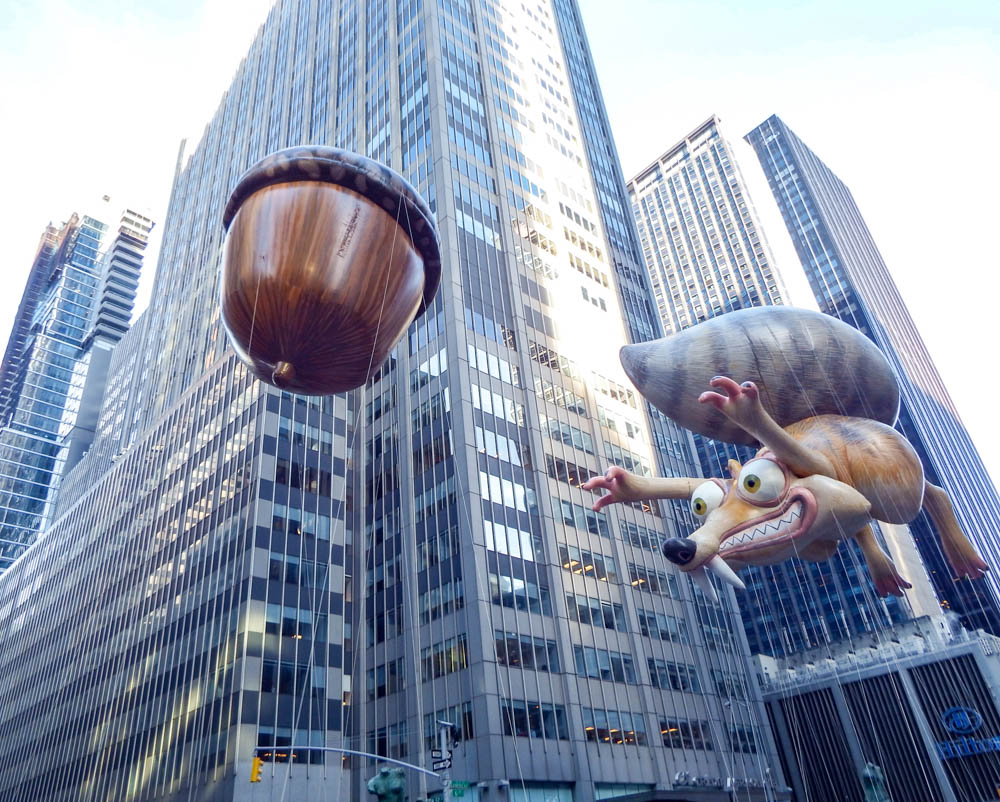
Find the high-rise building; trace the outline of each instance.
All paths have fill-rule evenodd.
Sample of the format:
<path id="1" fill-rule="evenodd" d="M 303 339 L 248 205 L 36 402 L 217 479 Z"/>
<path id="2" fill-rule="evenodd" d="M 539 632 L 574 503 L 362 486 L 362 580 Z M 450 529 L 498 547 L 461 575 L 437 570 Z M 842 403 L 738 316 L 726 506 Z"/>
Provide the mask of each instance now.
<path id="1" fill-rule="evenodd" d="M 81 348 L 82 356 L 78 363 L 73 395 L 78 395 L 77 411 L 73 420 L 73 428 L 63 436 L 62 473 L 69 471 L 82 457 L 93 442 L 95 429 L 105 392 L 111 355 L 116 345 L 128 330 L 139 282 L 143 256 L 153 224 L 152 220 L 140 212 L 128 208 L 122 215 L 118 230 L 102 259 L 100 279 L 88 330 Z"/>
<path id="2" fill-rule="evenodd" d="M 749 307 L 787 303 L 787 296 L 738 165 L 732 147 L 724 137 L 718 117 L 712 116 L 675 144 L 627 183 L 640 240 L 664 329 L 668 335 L 725 312 Z"/>
<path id="3" fill-rule="evenodd" d="M 6 569 L 37 537 L 58 481 L 62 443 L 77 422 L 81 392 L 98 338 L 97 351 L 106 353 L 127 329 L 151 220 L 127 209 L 116 233 L 96 216 L 74 213 L 62 227 L 48 226 L 43 235 L 29 275 L 0 370 L 0 572 Z M 101 380 L 99 367 L 90 383 L 90 395 L 100 398 Z M 107 220 L 110 209 L 107 196 L 93 213 Z"/>
<path id="4" fill-rule="evenodd" d="M 348 748 L 430 768 L 445 720 L 451 775 L 469 799 L 580 800 L 684 788 L 691 800 L 726 791 L 751 800 L 775 799 L 782 784 L 772 740 L 748 668 L 746 644 L 729 605 L 712 606 L 658 554 L 662 536 L 690 530 L 686 511 L 641 503 L 596 513 L 580 484 L 615 462 L 637 472 L 691 475 L 696 470 L 686 438 L 631 391 L 617 358 L 621 344 L 661 334 L 578 8 L 572 0 L 507 6 L 488 0 L 281 0 L 268 15 L 199 145 L 177 168 L 150 308 L 114 351 L 94 441 L 64 482 L 53 526 L 0 582 L 0 672 L 9 679 L 0 696 L 0 796 L 39 799 L 274 800 L 340 792 L 362 800 L 376 761 L 300 747 Z M 429 202 L 441 230 L 444 271 L 437 298 L 366 387 L 346 396 L 304 399 L 253 382 L 236 362 L 218 320 L 217 283 L 225 199 L 245 168 L 276 148 L 305 143 L 336 144 L 379 159 L 406 175 Z M 409 774 L 411 797 L 441 796 L 441 779 Z M 254 752 L 266 760 L 261 783 L 248 784 Z"/>
<path id="5" fill-rule="evenodd" d="M 749 307 L 787 303 L 787 295 L 730 143 L 725 139 L 718 119 L 713 115 L 629 181 L 628 187 L 641 243 L 665 332 L 670 334 L 726 312 Z M 859 547 L 849 540 L 832 559 L 820 563 L 794 562 L 763 568 L 750 566 L 742 572 L 750 590 L 738 599 L 752 653 L 782 655 L 867 632 L 909 617 L 909 606 L 892 597 L 881 601 L 873 592 L 856 595 L 853 588 L 870 585 Z M 728 459 L 746 463 L 757 449 L 727 444 L 693 433 L 695 449 L 705 476 L 728 477 Z"/>
<path id="6" fill-rule="evenodd" d="M 927 479 L 948 491 L 961 526 L 988 561 L 1000 553 L 1000 498 L 957 412 L 848 188 L 776 115 L 771 117 L 745 136 L 757 154 L 821 310 L 858 328 L 876 343 L 890 360 L 901 386 L 901 405 L 897 427 L 919 453 Z M 955 581 L 941 548 L 940 539 L 925 512 L 909 525 L 942 607 L 957 613 L 964 627 L 1000 634 L 1000 599 L 996 570 L 980 581 Z"/>

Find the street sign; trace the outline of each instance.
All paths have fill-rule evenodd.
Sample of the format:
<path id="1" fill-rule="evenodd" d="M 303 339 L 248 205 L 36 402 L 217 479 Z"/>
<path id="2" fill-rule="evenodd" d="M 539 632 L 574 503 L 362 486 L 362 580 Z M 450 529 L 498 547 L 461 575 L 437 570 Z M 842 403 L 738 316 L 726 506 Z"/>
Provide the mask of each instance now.
<path id="1" fill-rule="evenodd" d="M 431 752 L 431 758 L 434 760 L 442 760 L 451 758 L 452 754 L 450 750 L 433 749 Z"/>
<path id="2" fill-rule="evenodd" d="M 454 798 L 459 798 L 464 796 L 466 791 L 469 787 L 469 781 L 461 781 L 453 780 L 450 785 L 451 795 Z"/>
<path id="3" fill-rule="evenodd" d="M 436 772 L 446 770 L 451 768 L 452 762 L 450 758 L 436 761 L 432 762 L 432 769 Z"/>

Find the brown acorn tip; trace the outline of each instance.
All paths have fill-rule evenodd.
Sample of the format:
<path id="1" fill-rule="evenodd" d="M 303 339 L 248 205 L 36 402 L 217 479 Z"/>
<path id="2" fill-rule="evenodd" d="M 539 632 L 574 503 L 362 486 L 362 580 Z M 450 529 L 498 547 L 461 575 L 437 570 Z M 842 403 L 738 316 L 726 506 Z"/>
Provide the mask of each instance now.
<path id="1" fill-rule="evenodd" d="M 284 361 L 278 361 L 275 365 L 272 375 L 272 383 L 279 388 L 285 388 L 295 377 L 295 370 L 291 363 Z"/>

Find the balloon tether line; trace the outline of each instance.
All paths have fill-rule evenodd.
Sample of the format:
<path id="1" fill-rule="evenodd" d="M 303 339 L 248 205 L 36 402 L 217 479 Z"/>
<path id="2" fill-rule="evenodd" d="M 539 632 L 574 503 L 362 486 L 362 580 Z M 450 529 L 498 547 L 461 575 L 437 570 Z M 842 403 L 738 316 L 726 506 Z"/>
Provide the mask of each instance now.
<path id="1" fill-rule="evenodd" d="M 402 206 L 402 199 L 397 209 L 396 222 L 391 246 L 382 298 L 366 375 L 366 380 L 371 371 L 378 340 L 378 336 L 384 312 L 384 306 L 395 249 L 396 240 L 399 227 L 399 211 Z M 289 770 L 285 773 L 279 802 L 284 802 L 288 788 L 293 760 L 291 755 L 287 764 Z M 293 721 L 299 721 L 304 707 L 306 695 L 302 695 L 298 701 L 298 709 L 293 712 Z M 353 649 L 351 677 L 355 676 L 354 668 L 356 667 L 360 649 Z M 312 660 L 315 649 L 315 631 L 314 636 L 310 643 L 308 665 L 312 665 Z M 354 440 L 360 427 L 355 424 L 351 439 L 350 449 L 353 449 Z M 311 606 L 310 611 L 315 619 L 318 612 L 318 595 L 316 595 L 317 604 Z M 348 717 L 352 714 L 355 705 L 352 698 L 352 703 L 349 708 Z M 345 529 L 346 527 L 346 502 L 343 508 Z M 372 533 L 371 548 L 374 548 L 374 526 Z M 347 728 L 342 725 L 342 738 Z M 329 570 L 325 581 L 329 582 Z M 251 341 L 253 330 L 253 322 L 251 328 Z M 256 310 L 256 300 L 255 298 L 254 317 Z M 345 478 L 345 493 L 346 491 L 346 476 Z"/>

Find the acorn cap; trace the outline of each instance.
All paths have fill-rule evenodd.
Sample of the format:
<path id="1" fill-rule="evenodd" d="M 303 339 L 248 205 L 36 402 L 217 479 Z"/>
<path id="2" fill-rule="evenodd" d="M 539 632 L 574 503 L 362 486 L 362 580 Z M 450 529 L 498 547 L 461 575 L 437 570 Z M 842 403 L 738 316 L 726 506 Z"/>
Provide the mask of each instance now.
<path id="1" fill-rule="evenodd" d="M 277 184 L 302 181 L 316 181 L 337 185 L 356 192 L 394 217 L 410 238 L 423 260 L 425 279 L 422 302 L 416 316 L 423 313 L 433 300 L 439 286 L 442 266 L 437 228 L 428 205 L 416 190 L 399 174 L 379 162 L 346 150 L 325 146 L 299 146 L 276 151 L 255 164 L 240 178 L 232 192 L 223 214 L 223 225 L 227 231 L 243 202 L 258 190 Z"/>

